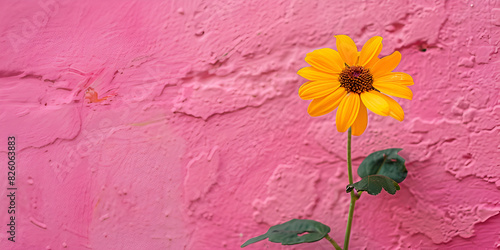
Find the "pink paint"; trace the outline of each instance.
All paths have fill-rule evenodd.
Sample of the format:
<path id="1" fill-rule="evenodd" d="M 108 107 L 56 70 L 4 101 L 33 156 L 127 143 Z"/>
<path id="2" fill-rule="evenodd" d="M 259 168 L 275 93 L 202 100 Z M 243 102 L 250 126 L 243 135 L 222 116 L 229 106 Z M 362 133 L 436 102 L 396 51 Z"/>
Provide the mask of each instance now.
<path id="1" fill-rule="evenodd" d="M 8 222 L 6 168 L 0 172 L 1 249 L 237 249 L 247 239 L 265 232 L 269 226 L 294 218 L 316 219 L 332 227 L 331 237 L 342 243 L 349 197 L 344 192 L 347 181 L 345 166 L 345 135 L 335 131 L 334 114 L 312 119 L 306 112 L 307 103 L 297 96 L 298 87 L 304 82 L 295 72 L 306 65 L 305 54 L 317 48 L 335 47 L 334 34 L 349 34 L 359 45 L 375 34 L 384 37 L 383 56 L 399 50 L 404 58 L 396 70 L 409 73 L 415 80 L 413 101 L 400 100 L 407 116 L 403 122 L 372 115 L 366 132 L 353 140 L 355 167 L 372 151 L 390 147 L 402 147 L 409 174 L 396 195 L 363 196 L 358 203 L 351 242 L 353 249 L 494 249 L 500 247 L 500 167 L 498 163 L 500 139 L 499 81 L 500 1 L 436 1 L 420 3 L 365 1 L 215 1 L 100 1 L 82 2 L 43 0 L 37 1 L 5 1 L 0 10 L 0 116 L 0 163 L 6 167 L 8 135 L 16 136 L 17 233 L 15 243 L 8 241 L 5 226 Z M 293 249 L 264 241 L 246 248 L 251 249 Z M 331 249 L 327 240 L 294 249 Z"/>

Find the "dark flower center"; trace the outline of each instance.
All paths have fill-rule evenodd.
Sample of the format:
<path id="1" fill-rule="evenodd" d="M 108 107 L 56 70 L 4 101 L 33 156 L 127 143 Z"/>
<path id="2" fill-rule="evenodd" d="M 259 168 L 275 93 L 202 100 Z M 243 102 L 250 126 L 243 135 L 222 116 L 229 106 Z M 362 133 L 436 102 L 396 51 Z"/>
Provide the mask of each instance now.
<path id="1" fill-rule="evenodd" d="M 346 65 L 346 66 L 342 71 L 339 76 L 340 86 L 345 88 L 347 92 L 353 92 L 359 94 L 372 90 L 374 90 L 373 83 L 373 79 L 372 75 L 369 70 L 364 68 L 360 66 L 351 66 Z"/>

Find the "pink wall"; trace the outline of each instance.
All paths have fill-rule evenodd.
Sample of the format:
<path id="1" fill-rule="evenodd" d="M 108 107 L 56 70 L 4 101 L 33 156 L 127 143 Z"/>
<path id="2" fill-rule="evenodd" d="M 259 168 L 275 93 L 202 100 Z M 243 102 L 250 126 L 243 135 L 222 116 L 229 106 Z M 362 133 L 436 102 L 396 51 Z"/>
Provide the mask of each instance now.
<path id="1" fill-rule="evenodd" d="M 317 48 L 335 47 L 334 34 L 348 34 L 360 45 L 373 35 L 384 37 L 383 56 L 399 50 L 404 58 L 396 70 L 409 73 L 415 80 L 413 101 L 400 100 L 407 118 L 401 123 L 389 118 L 371 115 L 367 132 L 353 141 L 355 166 L 370 152 L 390 147 L 402 147 L 409 174 L 396 195 L 363 196 L 358 203 L 351 242 L 353 249 L 497 249 L 500 245 L 499 81 L 500 1 L 372 1 L 306 1 L 300 0 L 260 1 L 103 1 L 36 0 L 30 1 L 1 1 L 0 11 L 0 164 L 7 166 L 7 136 L 16 135 L 16 186 L 16 244 L 7 240 L 7 167 L 0 171 L 0 249 L 237 249 L 245 240 L 265 232 L 269 226 L 294 218 L 308 218 L 318 220 L 332 227 L 331 236 L 342 243 L 349 197 L 344 191 L 347 181 L 345 162 L 346 135 L 336 132 L 333 113 L 319 118 L 310 118 L 306 111 L 308 103 L 297 96 L 298 87 L 305 81 L 295 73 L 305 65 L 305 54 Z M 327 240 L 305 246 L 285 247 L 264 241 L 246 249 L 331 249 Z M 104 101 L 90 103 L 84 99 L 87 88 L 92 87 Z"/>

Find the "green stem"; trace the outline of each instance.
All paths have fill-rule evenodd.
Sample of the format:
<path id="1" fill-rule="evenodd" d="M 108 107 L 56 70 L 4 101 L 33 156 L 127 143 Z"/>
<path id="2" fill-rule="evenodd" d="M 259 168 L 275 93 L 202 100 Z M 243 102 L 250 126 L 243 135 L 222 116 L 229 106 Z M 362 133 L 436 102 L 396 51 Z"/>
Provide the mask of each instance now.
<path id="1" fill-rule="evenodd" d="M 348 172 L 349 184 L 352 185 L 353 183 L 352 167 L 351 154 L 351 139 L 352 135 L 351 128 L 349 128 L 348 131 L 347 151 L 347 156 Z M 351 193 L 353 193 L 352 191 Z"/>
<path id="2" fill-rule="evenodd" d="M 325 236 L 325 240 L 326 239 L 333 245 L 336 250 L 342 250 L 342 248 L 331 238 L 328 234 Z"/>
<path id="3" fill-rule="evenodd" d="M 344 250 L 348 250 L 351 229 L 355 204 L 355 203 L 358 198 L 353 189 L 350 193 L 351 197 L 351 201 L 350 202 L 348 218 L 345 236 L 344 243 Z M 349 128 L 348 131 L 347 152 L 348 175 L 349 179 L 349 184 L 352 185 L 353 183 L 352 167 L 351 154 L 351 136 L 352 138 L 351 128 Z"/>

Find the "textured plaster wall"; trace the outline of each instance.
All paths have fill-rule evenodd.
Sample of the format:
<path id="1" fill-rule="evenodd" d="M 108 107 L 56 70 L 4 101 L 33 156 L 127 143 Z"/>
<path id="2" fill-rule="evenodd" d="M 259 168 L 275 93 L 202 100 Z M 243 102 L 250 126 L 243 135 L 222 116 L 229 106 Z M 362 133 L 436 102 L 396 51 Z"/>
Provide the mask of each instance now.
<path id="1" fill-rule="evenodd" d="M 295 74 L 298 69 L 307 65 L 303 59 L 308 52 L 318 48 L 335 47 L 334 34 L 349 34 L 360 46 L 374 34 L 384 37 L 383 57 L 398 49 L 404 58 L 396 70 L 409 73 L 415 80 L 413 101 L 399 100 L 407 115 L 403 122 L 370 114 L 367 132 L 353 141 L 355 167 L 372 151 L 393 147 L 402 147 L 409 174 L 396 195 L 363 196 L 358 202 L 353 228 L 352 249 L 497 249 L 500 245 L 500 114 L 499 94 L 500 88 L 500 0 L 417 1 L 316 1 L 294 0 L 270 1 L 202 1 L 71 1 L 67 0 L 5 1 L 0 2 L 0 207 L 0 249 L 237 249 L 245 240 L 265 232 L 269 226 L 294 218 L 308 218 L 318 220 L 332 227 L 331 236 L 341 244 L 345 227 L 349 196 L 344 192 L 347 181 L 345 162 L 346 135 L 336 132 L 333 114 L 311 119 L 306 112 L 308 103 L 297 96 L 298 87 L 306 81 Z M 10 134 L 17 137 L 17 229 L 16 244 L 7 240 L 7 138 Z M 331 249 L 327 240 L 304 246 L 284 247 L 265 241 L 246 248 L 251 249 Z"/>

